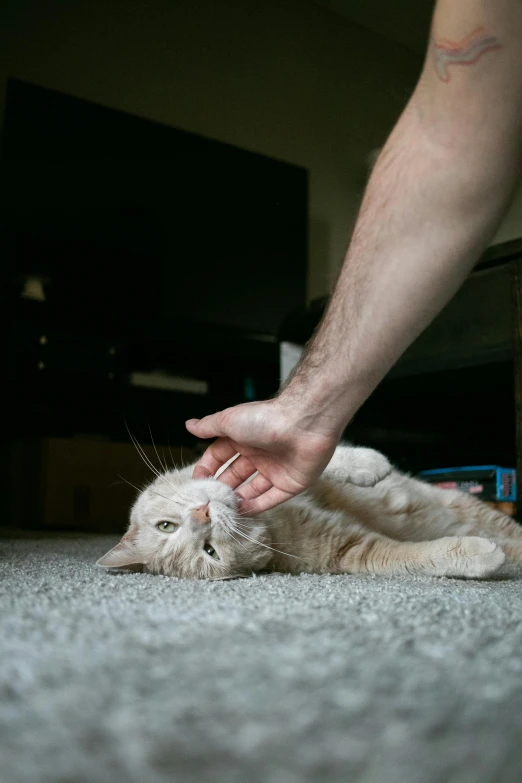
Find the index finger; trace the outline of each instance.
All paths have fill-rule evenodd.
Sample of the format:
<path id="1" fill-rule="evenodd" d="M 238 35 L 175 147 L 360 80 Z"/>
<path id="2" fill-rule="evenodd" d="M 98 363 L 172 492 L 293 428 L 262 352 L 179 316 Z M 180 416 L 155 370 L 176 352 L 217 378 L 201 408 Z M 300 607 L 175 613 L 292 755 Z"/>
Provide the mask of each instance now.
<path id="1" fill-rule="evenodd" d="M 209 446 L 195 467 L 192 476 L 193 479 L 204 479 L 214 475 L 225 463 L 238 454 L 237 450 L 234 444 L 227 438 L 219 438 Z"/>

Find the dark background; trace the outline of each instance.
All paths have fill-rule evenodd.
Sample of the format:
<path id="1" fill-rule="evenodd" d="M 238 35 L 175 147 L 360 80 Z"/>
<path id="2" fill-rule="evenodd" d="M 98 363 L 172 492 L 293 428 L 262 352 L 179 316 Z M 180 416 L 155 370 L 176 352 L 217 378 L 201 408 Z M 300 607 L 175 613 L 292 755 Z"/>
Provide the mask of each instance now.
<path id="1" fill-rule="evenodd" d="M 92 432 L 114 436 L 121 434 L 124 417 L 132 418 L 140 436 L 151 426 L 162 440 L 171 435 L 179 443 L 190 439 L 183 426 L 184 417 L 203 414 L 223 405 L 274 393 L 279 383 L 277 333 L 287 311 L 305 302 L 307 263 L 307 174 L 303 169 L 15 80 L 9 82 L 2 145 L 2 210 L 7 248 L 3 273 L 11 351 L 13 434 L 37 432 L 44 435 Z M 210 392 L 205 398 L 131 389 L 128 383 L 130 373 L 160 370 L 207 381 Z M 29 273 L 45 278 L 46 302 L 21 301 L 22 282 Z"/>
<path id="2" fill-rule="evenodd" d="M 26 71 L 42 84 L 67 85 L 61 94 L 11 77 L 7 83 L 0 173 L 3 331 L 6 338 L 7 409 L 3 471 L 9 495 L 11 446 L 53 438 L 96 437 L 106 442 L 129 443 L 125 421 L 143 444 L 155 440 L 189 448 L 197 445 L 184 430 L 184 420 L 242 401 L 272 395 L 279 386 L 279 341 L 289 316 L 306 319 L 306 292 L 311 301 L 330 286 L 334 266 L 340 264 L 366 174 L 366 155 L 381 144 L 407 97 L 423 58 L 367 31 L 341 22 L 310 5 L 267 3 L 248 14 L 233 0 L 218 11 L 213 4 L 176 4 L 169 8 L 168 26 L 154 11 L 125 6 L 56 5 L 56 14 L 34 3 L 7 3 L 8 17 L 0 32 L 6 42 L 2 74 Z M 346 432 L 353 441 L 382 449 L 402 468 L 414 471 L 443 465 L 483 462 L 514 465 L 515 440 L 512 355 L 509 346 L 493 361 L 485 357 L 465 366 L 431 367 L 428 353 L 422 369 L 402 377 L 391 374 L 358 413 Z M 206 381 L 206 396 L 148 389 L 130 384 L 132 373 L 158 371 Z M 303 163 L 297 167 L 171 127 L 178 123 Z M 46 303 L 22 300 L 23 274 L 45 277 Z M 167 118 L 168 126 L 100 106 L 98 100 L 146 116 Z M 462 322 L 474 316 L 463 306 Z M 318 318 L 302 334 L 306 341 Z M 72 94 L 92 97 L 82 102 Z"/>
<path id="3" fill-rule="evenodd" d="M 4 457 L 7 497 L 15 490 L 17 511 L 10 521 L 31 526 L 46 516 L 54 476 L 65 468 L 53 465 L 52 439 L 76 438 L 75 466 L 69 480 L 74 509 L 83 508 L 84 527 L 99 529 L 89 507 L 92 477 L 77 478 L 82 471 L 82 437 L 130 445 L 129 429 L 142 445 L 157 443 L 202 450 L 184 428 L 185 418 L 204 415 L 236 403 L 273 396 L 280 384 L 279 341 L 307 342 L 318 322 L 328 299 L 306 304 L 307 246 L 307 174 L 304 169 L 12 79 L 8 86 L 2 142 L 0 174 L 4 262 L 2 266 L 3 316 L 7 338 L 8 416 L 4 431 Z M 494 361 L 434 371 L 427 360 L 422 370 L 402 377 L 390 374 L 351 421 L 344 437 L 383 450 L 398 467 L 414 473 L 427 468 L 471 464 L 515 464 L 515 423 L 512 358 Z M 146 388 L 132 383 L 133 374 L 159 372 L 206 382 L 206 395 Z M 43 279 L 45 302 L 21 298 L 25 279 L 32 275 Z M 33 501 L 23 510 L 23 484 L 32 476 L 28 493 L 42 498 L 39 510 Z"/>
<path id="4" fill-rule="evenodd" d="M 106 529 L 102 510 L 94 511 L 100 474 L 92 474 L 89 439 L 98 438 L 101 450 L 123 464 L 122 450 L 110 452 L 109 443 L 125 443 L 133 450 L 128 431 L 142 444 L 172 445 L 179 459 L 181 447 L 195 447 L 195 439 L 185 430 L 184 421 L 244 401 L 272 396 L 280 386 L 278 331 L 285 314 L 306 302 L 308 191 L 305 169 L 19 81 L 8 81 L 0 161 L 3 323 L 6 338 L 7 416 L 3 432 L 3 471 L 8 523 L 39 526 L 57 497 L 70 496 L 72 528 Z M 205 394 L 136 385 L 134 375 L 159 374 L 205 384 Z M 45 302 L 22 296 L 28 277 L 42 281 Z M 76 439 L 66 488 L 59 454 L 70 447 L 63 439 Z M 133 483 L 145 479 L 136 455 L 137 476 L 126 474 Z M 34 499 L 24 507 L 23 497 Z"/>

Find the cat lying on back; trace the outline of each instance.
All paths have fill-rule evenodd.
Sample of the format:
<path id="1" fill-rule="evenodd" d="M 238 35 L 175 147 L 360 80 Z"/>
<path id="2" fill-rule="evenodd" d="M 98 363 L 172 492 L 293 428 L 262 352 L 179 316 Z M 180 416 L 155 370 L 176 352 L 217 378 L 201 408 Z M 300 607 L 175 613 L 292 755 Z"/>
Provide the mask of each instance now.
<path id="1" fill-rule="evenodd" d="M 247 518 L 239 513 L 236 495 L 228 486 L 214 479 L 191 480 L 193 466 L 160 474 L 155 481 L 140 494 L 132 508 L 129 528 L 119 543 L 97 562 L 104 567 L 139 567 L 146 572 L 196 579 L 218 579 L 251 575 L 259 570 L 295 573 L 367 573 L 383 575 L 416 574 L 455 577 L 485 577 L 501 566 L 505 559 L 522 560 L 522 526 L 469 495 L 456 491 L 440 489 L 393 470 L 384 456 L 371 449 L 339 446 L 321 477 L 308 491 L 257 517 Z"/>

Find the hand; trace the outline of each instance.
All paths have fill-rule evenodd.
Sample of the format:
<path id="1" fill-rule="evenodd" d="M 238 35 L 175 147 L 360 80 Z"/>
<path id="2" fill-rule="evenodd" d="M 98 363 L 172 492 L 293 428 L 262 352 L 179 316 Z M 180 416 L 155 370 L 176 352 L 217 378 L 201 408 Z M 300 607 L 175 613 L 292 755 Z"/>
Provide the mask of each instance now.
<path id="1" fill-rule="evenodd" d="M 219 476 L 219 480 L 235 489 L 256 473 L 253 479 L 236 493 L 241 499 L 241 509 L 244 513 L 256 514 L 269 509 L 302 492 L 318 478 L 330 460 L 339 438 L 316 426 L 314 415 L 306 415 L 298 411 L 295 405 L 286 404 L 277 399 L 268 401 L 248 403 L 236 406 L 198 420 L 193 419 L 186 422 L 187 429 L 199 438 L 218 438 L 206 451 L 194 470 L 192 478 L 199 479 L 213 475 L 229 460 L 239 453 L 236 460 Z"/>

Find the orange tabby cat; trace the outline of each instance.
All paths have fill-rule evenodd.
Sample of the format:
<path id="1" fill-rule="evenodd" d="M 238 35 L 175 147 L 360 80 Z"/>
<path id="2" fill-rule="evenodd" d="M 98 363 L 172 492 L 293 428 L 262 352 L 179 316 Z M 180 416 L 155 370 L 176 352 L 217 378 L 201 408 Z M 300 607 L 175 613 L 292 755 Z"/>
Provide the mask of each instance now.
<path id="1" fill-rule="evenodd" d="M 217 479 L 191 480 L 193 466 L 161 473 L 138 497 L 132 509 L 129 528 L 119 543 L 97 562 L 104 567 L 140 567 L 147 572 L 197 579 L 218 579 L 243 576 L 262 570 L 296 573 L 367 573 L 383 575 L 412 574 L 458 577 L 486 577 L 501 566 L 506 557 L 513 560 L 522 560 L 522 526 L 469 495 L 456 491 L 440 489 L 393 470 L 385 457 L 374 450 L 340 445 L 318 481 L 306 492 L 252 519 L 239 514 L 236 494 Z"/>

